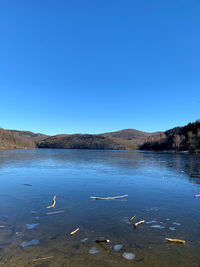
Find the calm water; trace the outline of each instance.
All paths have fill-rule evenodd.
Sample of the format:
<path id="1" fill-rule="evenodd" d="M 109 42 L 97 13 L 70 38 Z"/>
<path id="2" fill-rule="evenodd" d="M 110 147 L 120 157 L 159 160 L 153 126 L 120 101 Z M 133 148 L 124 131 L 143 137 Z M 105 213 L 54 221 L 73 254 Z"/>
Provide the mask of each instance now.
<path id="1" fill-rule="evenodd" d="M 194 194 L 200 194 L 200 155 L 174 154 L 128 151 L 116 151 L 39 149 L 37 150 L 24 150 L 0 151 L 0 265 L 5 266 L 110 266 L 200 266 L 200 198 L 194 198 Z M 91 200 L 89 196 L 115 196 L 128 194 L 127 198 L 111 201 Z M 169 244 L 165 242 L 166 237 L 186 240 L 186 245 Z M 146 222 L 135 229 L 128 219 L 136 214 L 135 222 L 142 220 Z M 101 238 L 110 239 L 110 243 L 100 246 L 93 241 Z M 45 208 L 53 203 L 53 195 L 56 195 L 56 207 L 51 209 Z M 126 253 L 133 253 L 136 257 L 131 260 L 125 259 Z M 80 231 L 70 238 L 70 232 L 79 227 Z M 63 213 L 46 215 L 47 212 L 64 211 Z M 45 257 L 51 258 L 36 260 Z M 23 184 L 32 184 L 28 186 Z"/>

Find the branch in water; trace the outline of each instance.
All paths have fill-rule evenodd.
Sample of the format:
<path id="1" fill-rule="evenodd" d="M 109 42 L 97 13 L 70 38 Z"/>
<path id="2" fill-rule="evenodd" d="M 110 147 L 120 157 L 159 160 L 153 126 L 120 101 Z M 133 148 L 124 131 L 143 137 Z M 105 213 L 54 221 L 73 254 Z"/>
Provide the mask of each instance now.
<path id="1" fill-rule="evenodd" d="M 122 196 L 108 197 L 90 197 L 91 199 L 98 200 L 113 200 L 126 197 L 129 195 L 124 195 Z"/>

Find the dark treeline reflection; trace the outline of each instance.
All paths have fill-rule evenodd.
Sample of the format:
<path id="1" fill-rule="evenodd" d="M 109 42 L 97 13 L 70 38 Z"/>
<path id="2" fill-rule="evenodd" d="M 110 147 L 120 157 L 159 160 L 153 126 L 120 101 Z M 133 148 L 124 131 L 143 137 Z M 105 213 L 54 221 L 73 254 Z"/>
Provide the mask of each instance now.
<path id="1" fill-rule="evenodd" d="M 155 168 L 160 169 L 164 168 L 173 171 L 187 174 L 189 180 L 196 183 L 200 183 L 200 154 L 191 154 L 187 153 L 183 154 L 175 153 L 151 152 L 139 151 L 124 151 L 102 150 L 76 150 L 54 149 L 35 149 L 31 150 L 0 150 L 0 168 L 8 167 L 13 168 L 21 168 L 25 166 L 28 167 L 49 168 L 53 167 L 66 168 L 75 167 L 80 168 L 89 168 L 94 169 L 98 166 L 105 170 L 114 168 L 123 173 L 128 169 L 129 173 L 137 171 L 141 168 Z"/>

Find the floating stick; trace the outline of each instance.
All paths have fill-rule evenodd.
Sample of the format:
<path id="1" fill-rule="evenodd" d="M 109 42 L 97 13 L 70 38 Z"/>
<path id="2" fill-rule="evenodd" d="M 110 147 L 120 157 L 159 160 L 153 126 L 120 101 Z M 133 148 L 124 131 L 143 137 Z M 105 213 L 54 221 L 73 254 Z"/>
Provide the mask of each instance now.
<path id="1" fill-rule="evenodd" d="M 47 256 L 49 257 L 45 257 L 32 260 L 34 263 L 36 261 L 49 259 L 55 257 L 53 256 Z"/>
<path id="2" fill-rule="evenodd" d="M 55 208 L 56 200 L 55 201 L 56 197 L 54 194 L 53 199 L 53 204 L 49 206 L 45 207 L 48 208 Z"/>
<path id="3" fill-rule="evenodd" d="M 95 240 L 95 242 L 99 243 L 103 242 L 108 243 L 111 241 L 109 240 L 107 240 L 103 239 L 105 240 Z"/>
<path id="4" fill-rule="evenodd" d="M 72 236 L 78 232 L 79 230 L 79 228 L 77 228 L 77 229 L 71 232 L 70 235 Z"/>
<path id="5" fill-rule="evenodd" d="M 50 212 L 46 213 L 46 215 L 50 215 L 55 214 L 64 213 L 64 210 L 59 210 L 61 211 Z"/>
<path id="6" fill-rule="evenodd" d="M 104 249 L 107 253 L 111 251 L 107 248 L 107 247 L 102 244 L 102 242 L 98 242 L 96 241 L 99 246 Z"/>
<path id="7" fill-rule="evenodd" d="M 165 238 L 168 242 L 173 243 L 184 244 L 185 246 L 186 241 L 185 240 L 173 239 L 169 238 Z"/>
<path id="8" fill-rule="evenodd" d="M 113 200 L 126 197 L 129 195 L 123 195 L 123 196 L 109 197 L 90 197 L 91 199 L 98 200 Z"/>
<path id="9" fill-rule="evenodd" d="M 132 216 L 129 220 L 130 222 L 134 224 L 132 221 L 135 217 L 136 216 Z"/>
<path id="10" fill-rule="evenodd" d="M 200 194 L 196 195 L 194 195 L 195 198 L 199 198 L 200 196 Z"/>
<path id="11" fill-rule="evenodd" d="M 135 228 L 141 224 L 142 224 L 146 221 L 143 220 L 141 221 L 140 221 L 136 223 L 134 223 L 134 228 Z"/>

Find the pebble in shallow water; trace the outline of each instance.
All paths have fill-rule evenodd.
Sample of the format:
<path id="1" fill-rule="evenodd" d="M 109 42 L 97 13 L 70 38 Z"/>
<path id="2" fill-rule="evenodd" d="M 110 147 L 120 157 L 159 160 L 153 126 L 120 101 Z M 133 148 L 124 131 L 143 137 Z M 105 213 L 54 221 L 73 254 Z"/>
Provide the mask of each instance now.
<path id="1" fill-rule="evenodd" d="M 120 251 L 122 249 L 123 245 L 122 244 L 118 244 L 114 246 L 113 249 L 115 251 Z"/>
<path id="2" fill-rule="evenodd" d="M 153 228 L 164 229 L 165 227 L 161 225 L 152 225 L 151 227 Z"/>
<path id="3" fill-rule="evenodd" d="M 28 230 L 34 229 L 35 227 L 39 225 L 39 223 L 34 223 L 36 224 L 26 224 Z"/>
<path id="4" fill-rule="evenodd" d="M 22 247 L 26 247 L 32 245 L 37 245 L 41 242 L 38 240 L 30 240 L 32 241 L 22 242 L 21 245 Z"/>
<path id="5" fill-rule="evenodd" d="M 98 254 L 99 252 L 99 250 L 95 247 L 93 247 L 93 248 L 89 250 L 89 253 L 93 255 L 94 254 Z"/>
<path id="6" fill-rule="evenodd" d="M 85 238 L 79 241 L 83 242 L 82 243 L 86 242 L 88 239 L 89 238 Z"/>
<path id="7" fill-rule="evenodd" d="M 128 260 L 133 260 L 135 258 L 135 254 L 130 252 L 125 252 L 121 255 Z"/>

